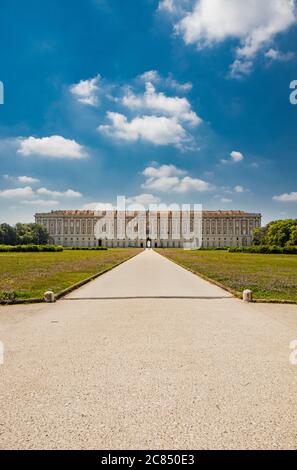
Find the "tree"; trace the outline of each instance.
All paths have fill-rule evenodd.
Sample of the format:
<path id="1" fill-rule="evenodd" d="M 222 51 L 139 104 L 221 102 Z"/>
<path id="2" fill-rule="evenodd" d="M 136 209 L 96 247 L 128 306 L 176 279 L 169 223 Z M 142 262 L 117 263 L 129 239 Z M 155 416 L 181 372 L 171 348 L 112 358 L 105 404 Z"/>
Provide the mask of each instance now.
<path id="1" fill-rule="evenodd" d="M 284 247 L 289 241 L 291 236 L 291 231 L 296 224 L 296 221 L 292 220 L 279 220 L 281 221 L 276 221 L 268 225 L 268 227 L 266 240 L 268 245 L 272 245 Z"/>
<path id="2" fill-rule="evenodd" d="M 288 243 L 286 244 L 289 246 L 297 246 L 297 225 L 294 225 L 291 230 L 290 239 Z"/>
<path id="3" fill-rule="evenodd" d="M 258 228 L 254 229 L 253 234 L 253 244 L 256 245 L 264 245 L 265 243 L 265 238 L 267 234 L 267 227 L 261 227 L 263 228 Z"/>
<path id="4" fill-rule="evenodd" d="M 49 234 L 46 228 L 43 226 L 39 224 L 30 224 L 32 232 L 32 239 L 34 244 L 47 244 L 49 241 Z"/>
<path id="5" fill-rule="evenodd" d="M 279 220 L 271 222 L 263 228 L 255 229 L 253 235 L 253 241 L 254 245 L 264 245 L 285 247 L 286 246 L 297 246 L 297 220 L 291 219 L 286 220 Z"/>
<path id="6" fill-rule="evenodd" d="M 45 227 L 41 225 L 33 223 L 29 224 L 25 224 L 19 223 L 14 227 L 4 223 L 0 225 L 0 244 L 12 245 L 19 244 L 25 245 L 30 244 L 35 244 L 40 245 L 49 243 L 49 235 Z"/>
<path id="7" fill-rule="evenodd" d="M 0 225 L 0 244 L 13 245 L 16 243 L 16 229 L 5 223 L 4 223 Z"/>
<path id="8" fill-rule="evenodd" d="M 17 224 L 16 224 L 17 244 L 23 244 L 21 245 L 31 244 L 33 243 L 32 238 L 32 232 L 28 224 L 25 224 L 19 223 Z"/>
<path id="9" fill-rule="evenodd" d="M 30 224 L 24 224 L 18 223 L 16 224 L 17 242 L 19 244 L 44 244 L 48 243 L 49 235 L 45 227 L 41 225 L 32 223 Z"/>

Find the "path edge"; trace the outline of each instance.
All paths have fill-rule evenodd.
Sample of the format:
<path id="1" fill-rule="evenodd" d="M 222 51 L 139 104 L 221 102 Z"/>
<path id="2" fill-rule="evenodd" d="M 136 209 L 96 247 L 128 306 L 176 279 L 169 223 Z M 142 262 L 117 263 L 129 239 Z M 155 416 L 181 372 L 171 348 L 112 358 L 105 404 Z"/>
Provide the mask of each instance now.
<path id="1" fill-rule="evenodd" d="M 59 300 L 75 290 L 85 285 L 103 275 L 137 256 L 143 252 L 141 251 L 136 253 L 112 266 L 89 277 L 77 283 L 72 285 L 56 294 L 55 295 L 55 300 Z M 31 299 L 21 299 L 11 302 L 6 302 L 0 301 L 0 306 L 22 305 L 26 304 L 30 304 L 45 303 L 44 298 L 33 298 Z"/>
<path id="2" fill-rule="evenodd" d="M 175 264 L 190 272 L 198 277 L 201 277 L 202 279 L 207 281 L 214 285 L 215 285 L 230 293 L 237 299 L 243 301 L 241 292 L 234 290 L 223 284 L 201 273 L 196 272 L 190 268 L 185 266 L 179 262 L 158 252 L 154 250 L 158 255 L 162 256 Z M 286 305 L 297 305 L 297 302 L 288 300 L 266 299 L 253 299 L 251 303 L 273 304 Z"/>

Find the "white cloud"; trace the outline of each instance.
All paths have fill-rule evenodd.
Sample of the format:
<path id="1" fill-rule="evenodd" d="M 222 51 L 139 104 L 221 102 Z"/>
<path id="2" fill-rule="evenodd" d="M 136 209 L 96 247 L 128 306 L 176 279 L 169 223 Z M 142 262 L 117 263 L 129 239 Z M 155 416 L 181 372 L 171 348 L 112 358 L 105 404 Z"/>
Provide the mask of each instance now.
<path id="1" fill-rule="evenodd" d="M 193 87 L 192 82 L 180 83 L 177 81 L 171 76 L 169 76 L 165 81 L 165 85 L 169 87 L 177 90 L 177 91 L 185 93 L 191 91 Z"/>
<path id="2" fill-rule="evenodd" d="M 243 193 L 249 191 L 243 187 L 244 186 L 238 185 L 234 187 L 234 191 L 237 193 Z"/>
<path id="3" fill-rule="evenodd" d="M 159 178 L 164 177 L 181 176 L 186 175 L 186 171 L 177 168 L 176 166 L 172 165 L 162 165 L 158 167 L 148 167 L 143 171 L 143 175 L 149 178 Z"/>
<path id="4" fill-rule="evenodd" d="M 223 159 L 220 161 L 224 164 L 233 163 L 238 163 L 244 160 L 244 157 L 242 153 L 237 151 L 232 151 L 230 155 L 230 159 Z"/>
<path id="5" fill-rule="evenodd" d="M 38 206 L 47 207 L 51 207 L 59 205 L 59 201 L 53 200 L 33 199 L 35 200 L 25 200 L 21 201 L 21 204 L 27 205 Z"/>
<path id="6" fill-rule="evenodd" d="M 201 192 L 208 191 L 211 189 L 211 185 L 207 182 L 203 180 L 196 178 L 192 178 L 188 176 L 182 178 L 178 185 L 173 191 L 183 193 L 193 191 Z"/>
<path id="7" fill-rule="evenodd" d="M 150 207 L 150 206 L 158 204 L 162 201 L 161 200 L 160 198 L 153 195 L 151 194 L 146 193 L 131 197 L 126 199 L 126 209 L 132 211 L 140 210 L 140 211 Z"/>
<path id="8" fill-rule="evenodd" d="M 75 96 L 76 96 L 79 102 L 85 104 L 92 106 L 97 106 L 99 103 L 98 97 L 99 85 L 101 79 L 100 75 L 96 75 L 98 76 L 88 80 L 81 80 L 78 84 L 70 85 L 70 92 Z"/>
<path id="9" fill-rule="evenodd" d="M 173 0 L 161 0 L 159 3 L 158 10 L 161 11 L 166 11 L 171 13 L 175 12 L 176 7 L 175 5 L 175 1 Z"/>
<path id="10" fill-rule="evenodd" d="M 145 82 L 158 82 L 161 80 L 161 76 L 159 75 L 158 71 L 154 70 L 150 70 L 150 71 L 145 72 L 138 77 Z"/>
<path id="11" fill-rule="evenodd" d="M 234 0 L 195 0 L 194 5 L 191 10 L 184 8 L 179 8 L 179 20 L 175 26 L 176 32 L 182 35 L 186 44 L 196 44 L 200 48 L 214 45 L 229 39 L 237 39 L 240 45 L 236 48 L 236 59 L 231 69 L 231 75 L 236 76 L 250 72 L 253 59 L 260 50 L 270 44 L 278 33 L 285 32 L 296 20 L 295 0 L 246 0 L 242 1 Z M 176 12 L 178 3 L 183 4 L 184 2 L 163 1 L 159 5 L 159 9 L 167 10 L 171 13 Z"/>
<path id="12" fill-rule="evenodd" d="M 239 79 L 250 74 L 252 70 L 253 64 L 252 60 L 247 60 L 243 61 L 239 59 L 237 59 L 231 64 L 230 69 L 230 77 L 233 78 Z"/>
<path id="13" fill-rule="evenodd" d="M 112 124 L 108 125 L 100 125 L 98 129 L 101 132 L 111 137 L 114 137 L 118 139 L 134 142 L 140 140 L 148 141 L 157 145 L 172 145 L 181 146 L 188 138 L 186 132 L 182 126 L 173 118 L 154 116 L 148 116 L 136 117 L 129 122 L 126 116 L 122 114 L 110 112 L 106 114 Z"/>
<path id="14" fill-rule="evenodd" d="M 192 128 L 201 124 L 202 120 L 192 108 L 190 101 L 184 96 L 177 96 L 179 92 L 183 94 L 191 90 L 192 86 L 190 82 L 180 83 L 170 74 L 166 77 L 162 77 L 157 70 L 148 70 L 126 84 L 117 84 L 109 85 L 110 93 L 104 95 L 109 101 L 109 105 L 113 104 L 113 109 L 109 109 L 105 117 L 111 122 L 101 123 L 97 130 L 112 138 L 135 142 L 141 140 L 147 141 L 159 145 L 173 145 L 183 150 L 192 150 L 196 148 L 194 138 L 191 133 Z M 156 86 L 161 87 L 162 91 L 157 90 Z M 171 90 L 171 96 L 167 90 Z"/>
<path id="15" fill-rule="evenodd" d="M 21 188 L 16 188 L 12 189 L 0 190 L 0 197 L 5 198 L 29 198 L 34 197 L 34 192 L 31 187 L 25 187 Z"/>
<path id="16" fill-rule="evenodd" d="M 273 198 L 274 201 L 281 202 L 297 202 L 297 192 L 292 192 L 290 193 L 285 193 L 281 195 L 275 196 Z"/>
<path id="17" fill-rule="evenodd" d="M 179 169 L 173 165 L 164 165 L 157 168 L 155 167 L 148 167 L 143 171 L 143 175 L 147 178 L 145 182 L 142 186 L 143 188 L 158 192 L 167 192 L 184 193 L 194 191 L 199 192 L 208 191 L 212 189 L 211 185 L 206 181 L 196 178 L 192 178 L 188 176 L 185 176 L 187 172 Z"/>
<path id="18" fill-rule="evenodd" d="M 167 96 L 163 93 L 157 93 L 155 87 L 151 82 L 147 82 L 145 93 L 142 95 L 135 95 L 131 90 L 123 97 L 122 102 L 125 106 L 132 110 L 139 109 L 168 115 L 173 117 L 180 121 L 185 121 L 194 126 L 200 124 L 202 121 L 192 109 L 189 101 L 185 98 Z"/>
<path id="19" fill-rule="evenodd" d="M 20 183 L 25 184 L 34 184 L 39 182 L 40 181 L 39 179 L 27 176 L 17 176 L 15 177 L 7 175 L 4 175 L 4 179 L 6 179 L 6 180 Z"/>
<path id="20" fill-rule="evenodd" d="M 30 137 L 28 138 L 22 138 L 18 139 L 19 146 L 18 153 L 23 156 L 40 156 L 52 158 L 78 159 L 85 158 L 87 154 L 83 146 L 79 144 L 74 140 L 65 139 L 64 137 L 55 135 L 54 136 L 41 138 Z"/>
<path id="21" fill-rule="evenodd" d="M 34 184 L 39 182 L 39 179 L 31 177 L 25 176 L 18 176 L 17 178 L 18 182 L 25 184 Z"/>
<path id="22" fill-rule="evenodd" d="M 175 190 L 179 185 L 180 181 L 178 177 L 158 177 L 156 178 L 152 178 L 146 181 L 142 186 L 144 189 L 148 189 L 153 191 L 162 192 L 170 192 Z"/>
<path id="23" fill-rule="evenodd" d="M 291 60 L 295 57 L 295 54 L 292 52 L 288 52 L 284 53 L 280 51 L 273 48 L 271 48 L 266 52 L 265 57 L 271 60 L 272 61 L 276 61 L 287 62 Z"/>
<path id="24" fill-rule="evenodd" d="M 96 211 L 102 211 L 113 210 L 114 208 L 112 204 L 108 203 L 96 202 L 91 202 L 93 203 L 88 203 L 82 206 L 84 207 L 80 208 L 83 210 Z"/>
<path id="25" fill-rule="evenodd" d="M 21 204 L 34 205 L 38 205 L 49 206 L 58 204 L 56 198 L 77 198 L 82 197 L 82 194 L 74 191 L 70 189 L 62 192 L 56 191 L 52 191 L 45 188 L 40 188 L 35 191 L 29 186 L 25 186 L 27 187 L 0 190 L 0 198 L 11 199 L 22 199 Z M 55 199 L 44 199 L 44 197 L 50 197 Z"/>
<path id="26" fill-rule="evenodd" d="M 233 202 L 232 199 L 228 198 L 221 198 L 221 202 L 225 204 L 226 203 L 232 203 Z"/>
<path id="27" fill-rule="evenodd" d="M 232 160 L 236 163 L 241 161 L 244 160 L 244 157 L 242 153 L 237 151 L 232 151 L 230 155 Z"/>
<path id="28" fill-rule="evenodd" d="M 147 206 L 151 204 L 158 204 L 161 200 L 160 198 L 155 196 L 151 194 L 143 193 L 145 194 L 142 194 L 132 197 L 126 199 L 127 204 L 132 205 L 140 205 Z"/>
<path id="29" fill-rule="evenodd" d="M 174 79 L 174 78 L 171 73 L 166 77 L 165 78 L 160 75 L 158 71 L 154 70 L 151 70 L 146 72 L 139 76 L 139 77 L 143 82 L 148 83 L 160 84 L 167 88 L 171 88 L 184 93 L 189 92 L 192 88 L 193 86 L 191 82 L 181 83 Z"/>
<path id="30" fill-rule="evenodd" d="M 198 0 L 159 0 L 158 8 L 158 12 L 170 14 L 168 15 L 175 17 L 180 17 L 185 15 L 193 5 L 193 3 Z"/>
<path id="31" fill-rule="evenodd" d="M 57 191 L 49 190 L 46 188 L 41 188 L 36 191 L 36 192 L 38 195 L 54 197 L 59 197 L 74 198 L 78 198 L 82 197 L 82 194 L 71 189 L 61 192 Z"/>

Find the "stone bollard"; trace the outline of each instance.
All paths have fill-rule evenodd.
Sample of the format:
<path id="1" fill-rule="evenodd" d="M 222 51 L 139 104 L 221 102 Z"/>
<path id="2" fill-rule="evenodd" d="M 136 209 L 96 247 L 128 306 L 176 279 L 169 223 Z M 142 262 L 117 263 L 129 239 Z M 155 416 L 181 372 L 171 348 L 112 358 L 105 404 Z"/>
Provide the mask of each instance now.
<path id="1" fill-rule="evenodd" d="M 244 290 L 243 293 L 243 301 L 248 302 L 252 302 L 253 298 L 252 291 L 250 290 Z"/>
<path id="2" fill-rule="evenodd" d="M 44 297 L 44 301 L 48 303 L 52 303 L 55 302 L 55 296 L 53 292 L 51 291 L 47 291 L 46 293 L 45 291 Z"/>

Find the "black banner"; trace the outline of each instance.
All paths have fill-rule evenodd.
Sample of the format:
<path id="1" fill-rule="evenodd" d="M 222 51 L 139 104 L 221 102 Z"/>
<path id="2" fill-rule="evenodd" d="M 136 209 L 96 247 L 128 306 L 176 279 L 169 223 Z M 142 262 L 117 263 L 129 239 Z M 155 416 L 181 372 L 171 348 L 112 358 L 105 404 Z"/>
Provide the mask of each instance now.
<path id="1" fill-rule="evenodd" d="M 191 469 L 198 468 L 207 469 L 214 465 L 221 466 L 226 465 L 228 469 L 241 465 L 268 464 L 270 463 L 284 465 L 285 463 L 292 464 L 296 464 L 297 458 L 295 452 L 277 451 L 170 451 L 104 451 L 2 451 L 0 454 L 0 463 L 29 465 L 31 469 L 46 463 L 48 466 L 62 464 L 80 466 L 88 466 L 88 469 L 104 468 L 112 466 L 129 469 L 148 468 L 161 468 L 165 466 L 170 466 L 173 468 L 180 466 Z"/>

